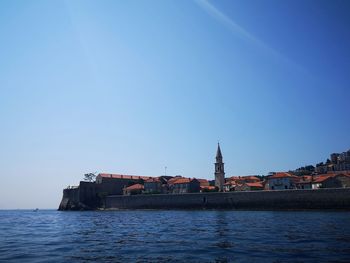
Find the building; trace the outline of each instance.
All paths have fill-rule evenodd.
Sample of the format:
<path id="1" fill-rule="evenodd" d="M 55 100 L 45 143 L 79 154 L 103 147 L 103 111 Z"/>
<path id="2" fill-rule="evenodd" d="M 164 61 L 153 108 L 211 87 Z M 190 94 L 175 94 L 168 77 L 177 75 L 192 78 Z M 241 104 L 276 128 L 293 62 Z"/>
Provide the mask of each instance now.
<path id="1" fill-rule="evenodd" d="M 304 176 L 300 176 L 294 179 L 295 187 L 298 189 L 312 189 L 312 186 L 313 176 L 305 175 Z"/>
<path id="2" fill-rule="evenodd" d="M 330 155 L 330 159 L 327 160 L 326 163 L 320 162 L 322 163 L 317 164 L 315 170 L 318 173 L 323 173 L 341 171 L 349 171 L 350 169 L 350 150 L 348 150 L 348 151 L 340 153 L 333 153 Z"/>
<path id="3" fill-rule="evenodd" d="M 147 193 L 153 194 L 162 193 L 163 191 L 163 184 L 160 178 L 151 178 L 144 181 L 144 192 Z"/>
<path id="4" fill-rule="evenodd" d="M 130 186 L 132 184 L 139 183 L 143 184 L 144 181 L 154 177 L 146 176 L 141 176 L 129 175 L 117 174 L 99 173 L 96 178 L 95 187 L 98 191 L 102 192 L 106 195 L 122 195 L 123 193 L 123 189 L 126 187 Z"/>
<path id="5" fill-rule="evenodd" d="M 144 185 L 140 184 L 135 184 L 128 187 L 125 187 L 123 190 L 123 194 L 126 195 L 131 195 L 142 194 L 142 193 L 144 189 Z"/>
<path id="6" fill-rule="evenodd" d="M 235 182 L 236 184 L 251 183 L 261 182 L 261 181 L 258 177 L 254 176 L 233 176 L 231 177 L 226 179 L 226 182 Z"/>
<path id="7" fill-rule="evenodd" d="M 234 191 L 236 186 L 236 182 L 234 181 L 230 181 L 226 182 L 223 186 L 223 191 L 226 192 Z"/>
<path id="8" fill-rule="evenodd" d="M 346 174 L 337 174 L 333 176 L 331 176 L 329 177 L 324 180 L 322 184 L 322 188 L 346 188 L 350 187 L 350 176 Z"/>
<path id="9" fill-rule="evenodd" d="M 200 182 L 200 186 L 202 187 L 206 187 L 210 186 L 209 181 L 206 179 L 196 179 Z"/>
<path id="10" fill-rule="evenodd" d="M 193 178 L 194 179 L 186 178 L 177 178 L 177 179 L 171 182 L 170 183 L 169 188 L 169 192 L 172 193 L 176 194 L 181 193 L 191 193 L 200 192 L 200 183 L 197 179 Z"/>
<path id="11" fill-rule="evenodd" d="M 322 188 L 322 186 L 323 182 L 331 176 L 333 175 L 330 174 L 322 174 L 314 176 L 311 184 L 311 188 L 313 189 L 317 189 Z"/>
<path id="12" fill-rule="evenodd" d="M 256 182 L 252 183 L 247 183 L 239 184 L 235 186 L 235 191 L 252 191 L 263 190 L 264 188 L 263 184 L 260 182 Z"/>
<path id="13" fill-rule="evenodd" d="M 221 193 L 223 190 L 223 186 L 225 182 L 225 176 L 223 159 L 220 147 L 220 144 L 218 142 L 217 154 L 216 154 L 215 173 L 215 185 Z"/>
<path id="14" fill-rule="evenodd" d="M 200 183 L 200 192 L 211 192 L 216 191 L 216 190 L 215 186 L 211 186 L 208 180 L 206 179 L 197 179 Z"/>
<path id="15" fill-rule="evenodd" d="M 286 172 L 277 172 L 267 178 L 268 189 L 271 190 L 279 190 L 294 189 L 295 187 L 295 181 L 298 177 Z"/>

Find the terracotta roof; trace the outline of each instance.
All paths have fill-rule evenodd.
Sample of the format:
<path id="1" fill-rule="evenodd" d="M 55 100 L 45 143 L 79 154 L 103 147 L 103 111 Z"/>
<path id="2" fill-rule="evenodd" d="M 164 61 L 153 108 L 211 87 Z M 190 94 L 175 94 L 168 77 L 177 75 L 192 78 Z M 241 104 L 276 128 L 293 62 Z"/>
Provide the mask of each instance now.
<path id="1" fill-rule="evenodd" d="M 242 176 L 244 177 L 240 177 L 246 180 L 256 180 L 260 181 L 260 179 L 258 177 L 254 176 Z"/>
<path id="2" fill-rule="evenodd" d="M 200 182 L 200 186 L 209 186 L 209 181 L 206 179 L 196 179 Z"/>
<path id="3" fill-rule="evenodd" d="M 247 180 L 254 181 L 260 181 L 260 179 L 258 177 L 254 176 L 234 176 L 227 178 L 227 181 L 249 181 Z"/>
<path id="4" fill-rule="evenodd" d="M 199 181 L 198 179 L 194 178 L 190 179 L 192 178 L 180 178 L 174 182 L 172 183 L 175 184 L 184 184 L 189 183 L 195 180 L 195 181 Z"/>
<path id="5" fill-rule="evenodd" d="M 181 184 L 188 183 L 192 180 L 189 178 L 178 178 L 179 179 L 175 180 L 175 182 L 172 183 L 174 184 Z"/>
<path id="6" fill-rule="evenodd" d="M 145 179 L 145 183 L 159 182 L 160 184 L 161 180 L 160 179 L 156 177 L 157 178 L 150 178 L 146 180 Z"/>
<path id="7" fill-rule="evenodd" d="M 143 190 L 144 188 L 145 187 L 141 184 L 135 184 L 130 186 L 125 188 L 125 190 Z"/>
<path id="8" fill-rule="evenodd" d="M 313 183 L 321 183 L 328 179 L 328 178 L 332 177 L 343 176 L 350 177 L 350 175 L 346 173 L 332 173 L 330 174 L 324 174 L 318 175 L 314 177 Z"/>
<path id="9" fill-rule="evenodd" d="M 307 176 L 301 176 L 294 179 L 295 183 L 300 184 L 304 184 L 311 183 L 312 179 L 312 176 L 311 176 L 305 175 Z"/>
<path id="10" fill-rule="evenodd" d="M 334 176 L 334 174 L 321 174 L 323 175 L 318 175 L 314 177 L 313 183 L 320 183 L 329 178 Z"/>
<path id="11" fill-rule="evenodd" d="M 263 188 L 263 187 L 262 183 L 258 182 L 254 182 L 256 183 L 244 183 L 250 187 L 258 187 Z"/>
<path id="12" fill-rule="evenodd" d="M 122 179 L 128 179 L 137 180 L 141 179 L 146 180 L 155 177 L 147 176 L 141 176 L 131 175 L 115 174 L 101 173 L 97 175 L 100 176 L 104 178 Z"/>
<path id="13" fill-rule="evenodd" d="M 179 179 L 185 178 L 183 177 L 177 176 L 175 177 L 174 177 L 168 180 L 167 182 L 168 184 L 172 184 Z"/>
<path id="14" fill-rule="evenodd" d="M 269 179 L 272 178 L 272 179 L 277 178 L 290 178 L 294 177 L 294 178 L 298 176 L 296 176 L 286 172 L 278 172 L 274 174 L 273 175 L 268 177 Z"/>

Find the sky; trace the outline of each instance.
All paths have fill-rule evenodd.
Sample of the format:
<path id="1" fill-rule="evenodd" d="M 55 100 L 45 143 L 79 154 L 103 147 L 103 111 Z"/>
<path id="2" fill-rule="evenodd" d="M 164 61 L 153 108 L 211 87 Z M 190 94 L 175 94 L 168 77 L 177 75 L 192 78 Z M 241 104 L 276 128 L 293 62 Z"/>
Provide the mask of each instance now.
<path id="1" fill-rule="evenodd" d="M 350 147 L 350 86 L 350 2 L 345 0 L 264 0 L 222 0 L 218 1 L 186 0 L 132 0 L 128 1 L 98 0 L 51 1 L 41 0 L 2 0 L 0 4 L 0 158 L 1 175 L 0 209 L 19 208 L 58 208 L 63 188 L 69 185 L 77 185 L 85 173 L 100 172 L 156 176 L 164 174 L 166 166 L 168 175 L 213 179 L 216 148 L 219 140 L 224 160 L 226 176 L 255 174 L 262 175 L 272 171 L 285 171 L 327 160 L 329 153 L 347 151 Z"/>

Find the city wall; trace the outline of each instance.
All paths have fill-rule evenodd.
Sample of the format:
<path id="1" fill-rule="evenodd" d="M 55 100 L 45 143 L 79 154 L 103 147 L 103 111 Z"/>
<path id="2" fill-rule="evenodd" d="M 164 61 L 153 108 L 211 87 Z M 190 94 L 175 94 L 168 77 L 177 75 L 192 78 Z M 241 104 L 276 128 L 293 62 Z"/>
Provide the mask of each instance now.
<path id="1" fill-rule="evenodd" d="M 235 192 L 221 193 L 202 193 L 180 194 L 137 195 L 125 196 L 107 196 L 105 202 L 105 209 L 241 209 L 272 210 L 305 209 L 341 209 L 350 210 L 350 188 L 338 188 L 334 189 L 300 190 L 264 191 Z"/>

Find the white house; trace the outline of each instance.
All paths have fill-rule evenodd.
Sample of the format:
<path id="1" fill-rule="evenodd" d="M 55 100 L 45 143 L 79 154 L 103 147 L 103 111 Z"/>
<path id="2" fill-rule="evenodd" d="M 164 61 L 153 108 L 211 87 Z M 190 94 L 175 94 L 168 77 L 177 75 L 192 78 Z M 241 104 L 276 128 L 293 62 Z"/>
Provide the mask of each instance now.
<path id="1" fill-rule="evenodd" d="M 293 189 L 295 188 L 295 184 L 294 182 L 297 178 L 297 176 L 284 172 L 278 172 L 268 177 L 268 184 L 269 190 L 280 190 Z"/>

